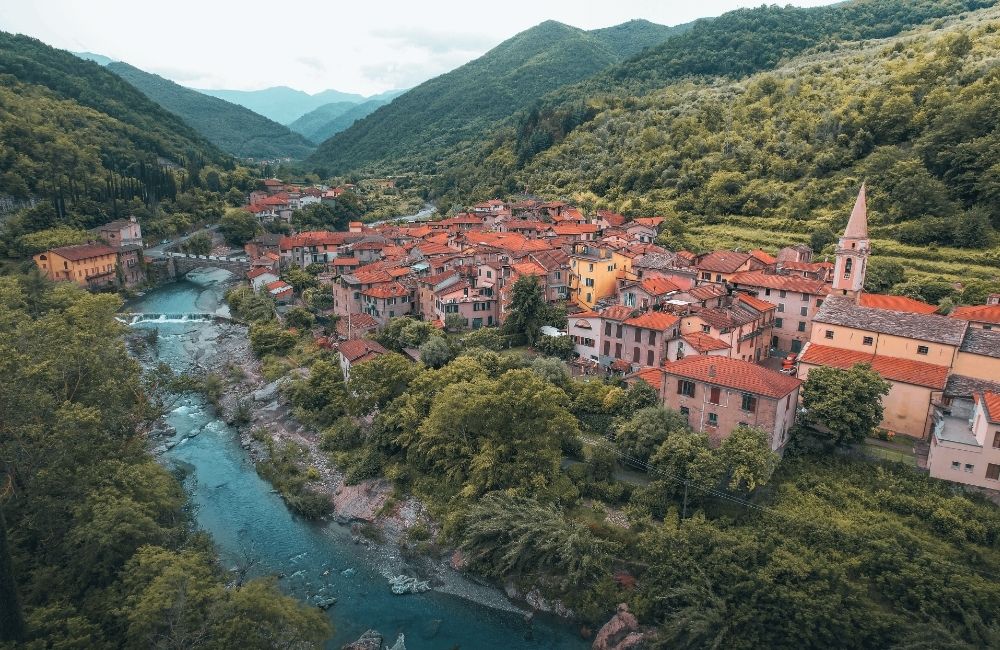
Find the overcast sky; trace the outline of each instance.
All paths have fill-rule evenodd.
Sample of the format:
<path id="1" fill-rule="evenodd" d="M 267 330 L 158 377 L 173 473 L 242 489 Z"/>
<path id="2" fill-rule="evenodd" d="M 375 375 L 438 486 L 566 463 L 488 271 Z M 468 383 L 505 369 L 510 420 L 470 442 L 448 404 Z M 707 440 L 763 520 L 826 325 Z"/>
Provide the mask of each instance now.
<path id="1" fill-rule="evenodd" d="M 585 29 L 609 26 L 638 17 L 669 26 L 747 6 L 759 6 L 763 0 L 712 0 L 492 0 L 488 2 L 441 0 L 271 0 L 168 0 L 164 3 L 135 0 L 0 0 L 0 29 L 34 36 L 58 48 L 103 54 L 192 87 L 253 90 L 282 84 L 312 93 L 329 88 L 368 95 L 396 88 L 410 87 L 474 59 L 508 37 L 550 18 Z M 799 0 L 789 4 L 804 6 L 831 4 L 830 0 Z"/>

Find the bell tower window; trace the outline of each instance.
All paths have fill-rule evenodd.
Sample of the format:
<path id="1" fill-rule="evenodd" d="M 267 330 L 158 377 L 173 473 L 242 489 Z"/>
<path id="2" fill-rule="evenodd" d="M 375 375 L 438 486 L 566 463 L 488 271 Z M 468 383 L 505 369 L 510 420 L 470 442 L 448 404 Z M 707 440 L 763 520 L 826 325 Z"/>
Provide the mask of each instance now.
<path id="1" fill-rule="evenodd" d="M 848 280 L 851 276 L 853 264 L 853 259 L 849 257 L 845 260 L 844 273 L 844 278 Z"/>

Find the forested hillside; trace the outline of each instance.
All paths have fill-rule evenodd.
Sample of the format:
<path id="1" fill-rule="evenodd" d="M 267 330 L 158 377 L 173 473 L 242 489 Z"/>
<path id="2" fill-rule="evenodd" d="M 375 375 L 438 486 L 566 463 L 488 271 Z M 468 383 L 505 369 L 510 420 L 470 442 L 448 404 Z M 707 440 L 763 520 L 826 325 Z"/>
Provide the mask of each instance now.
<path id="1" fill-rule="evenodd" d="M 283 86 L 251 91 L 220 89 L 206 89 L 199 92 L 243 106 L 276 122 L 287 125 L 307 113 L 325 104 L 336 102 L 348 102 L 359 103 L 365 101 L 365 96 L 330 89 L 311 95 L 303 91 Z"/>
<path id="2" fill-rule="evenodd" d="M 196 172 L 206 164 L 229 165 L 230 159 L 177 117 L 155 103 L 119 77 L 96 64 L 27 37 L 0 33 L 0 194 L 22 198 L 32 196 L 50 201 L 59 215 L 65 215 L 70 204 L 138 198 L 148 201 L 174 196 L 177 190 L 176 178 L 163 165 L 175 166 Z"/>
<path id="3" fill-rule="evenodd" d="M 641 19 L 637 19 L 609 27 L 592 30 L 589 32 L 601 41 L 618 56 L 623 59 L 634 56 L 645 49 L 663 43 L 670 37 L 687 31 L 692 28 L 695 23 L 686 23 L 675 26 L 665 26 Z"/>
<path id="4" fill-rule="evenodd" d="M 226 152 L 239 157 L 264 158 L 303 158 L 313 150 L 312 144 L 300 135 L 277 123 L 244 107 L 187 88 L 154 74 L 149 73 L 122 62 L 112 62 L 106 68 L 138 89 L 153 101 L 181 118 L 208 140 Z"/>
<path id="5" fill-rule="evenodd" d="M 348 128 L 358 120 L 363 118 L 390 102 L 391 98 L 385 99 L 371 99 L 358 104 L 346 102 L 336 102 L 324 105 L 305 115 L 288 125 L 290 129 L 302 135 L 310 141 L 318 144 L 338 133 Z"/>
<path id="6" fill-rule="evenodd" d="M 358 168 L 369 168 L 375 171 L 410 169 L 433 164 L 441 154 L 462 141 L 477 137 L 512 113 L 526 107 L 543 94 L 590 76 L 621 59 L 618 52 L 629 49 L 622 45 L 609 46 L 612 41 L 629 41 L 634 30 L 648 37 L 647 25 L 637 21 L 614 31 L 606 31 L 599 36 L 553 21 L 547 21 L 506 41 L 481 57 L 451 72 L 428 81 L 396 98 L 393 102 L 322 144 L 310 160 L 311 165 L 325 172 L 336 174 Z"/>

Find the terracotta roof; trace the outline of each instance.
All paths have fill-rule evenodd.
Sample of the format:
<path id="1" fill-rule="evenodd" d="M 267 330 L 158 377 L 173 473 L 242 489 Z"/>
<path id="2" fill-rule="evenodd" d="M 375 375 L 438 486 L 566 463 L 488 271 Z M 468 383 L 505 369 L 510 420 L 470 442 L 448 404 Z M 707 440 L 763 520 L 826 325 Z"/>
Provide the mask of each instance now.
<path id="1" fill-rule="evenodd" d="M 994 330 L 987 330 L 980 328 L 969 327 L 964 335 L 959 351 L 996 358 L 1000 358 L 1000 331 Z"/>
<path id="2" fill-rule="evenodd" d="M 724 250 L 718 250 L 706 254 L 698 259 L 696 267 L 701 270 L 724 273 L 732 273 L 737 271 L 752 256 L 747 253 Z"/>
<path id="3" fill-rule="evenodd" d="M 353 257 L 338 257 L 333 260 L 333 266 L 354 266 L 360 264 L 359 260 Z"/>
<path id="4" fill-rule="evenodd" d="M 774 399 L 784 397 L 798 388 L 802 381 L 794 377 L 745 361 L 718 356 L 693 356 L 664 364 L 663 369 L 666 374 L 743 391 Z"/>
<path id="5" fill-rule="evenodd" d="M 635 308 L 622 305 L 612 305 L 600 312 L 601 317 L 607 319 L 617 321 L 624 321 L 630 318 L 635 311 Z"/>
<path id="6" fill-rule="evenodd" d="M 767 252 L 760 249 L 755 249 L 750 251 L 751 256 L 757 259 L 766 264 L 773 264 L 776 262 L 776 258 Z"/>
<path id="7" fill-rule="evenodd" d="M 717 297 L 719 297 L 727 294 L 726 288 L 719 284 L 705 284 L 690 288 L 687 292 L 690 296 L 697 300 L 702 301 Z"/>
<path id="8" fill-rule="evenodd" d="M 759 319 L 762 312 L 746 308 L 737 303 L 727 307 L 718 307 L 702 309 L 693 314 L 716 329 L 723 331 L 731 330 Z"/>
<path id="9" fill-rule="evenodd" d="M 629 362 L 622 359 L 616 359 L 609 365 L 612 369 L 617 371 L 626 372 L 631 368 L 631 364 Z"/>
<path id="10" fill-rule="evenodd" d="M 719 339 L 711 336 L 702 332 L 693 332 L 682 336 L 683 341 L 699 352 L 702 353 L 719 350 L 729 349 L 730 345 Z"/>
<path id="11" fill-rule="evenodd" d="M 997 324 L 1000 324 L 1000 304 L 993 304 L 991 305 L 961 306 L 954 309 L 950 315 L 951 317 L 968 321 Z"/>
<path id="12" fill-rule="evenodd" d="M 383 346 L 374 341 L 366 339 L 354 339 L 340 343 L 338 349 L 340 353 L 351 363 L 367 360 L 377 355 L 384 354 L 388 352 Z"/>
<path id="13" fill-rule="evenodd" d="M 839 296 L 832 296 L 826 299 L 813 319 L 813 323 L 825 323 L 849 327 L 857 329 L 955 346 L 962 344 L 968 324 L 967 322 L 933 314 L 918 314 L 867 307 L 856 305 L 851 298 Z"/>
<path id="14" fill-rule="evenodd" d="M 246 277 L 251 280 L 265 274 L 269 274 L 274 275 L 274 273 L 270 267 L 259 267 L 247 272 Z"/>
<path id="15" fill-rule="evenodd" d="M 676 324 L 679 320 L 679 318 L 669 313 L 653 311 L 648 311 L 640 315 L 630 318 L 623 323 L 625 324 L 634 327 L 659 331 L 664 331 Z"/>
<path id="16" fill-rule="evenodd" d="M 741 302 L 760 312 L 764 312 L 776 309 L 776 305 L 772 303 L 744 293 L 737 293 L 734 298 L 734 302 Z"/>
<path id="17" fill-rule="evenodd" d="M 640 287 L 652 296 L 656 296 L 680 290 L 680 287 L 668 279 L 661 277 L 650 277 L 643 279 L 640 283 Z"/>
<path id="18" fill-rule="evenodd" d="M 859 302 L 861 306 L 904 312 L 923 314 L 931 314 L 936 313 L 937 307 L 921 301 L 904 296 L 862 293 Z"/>
<path id="19" fill-rule="evenodd" d="M 560 249 L 553 249 L 534 252 L 529 255 L 532 260 L 548 271 L 555 270 L 569 265 L 569 255 L 564 251 Z"/>
<path id="20" fill-rule="evenodd" d="M 806 364 L 848 369 L 858 364 L 869 364 L 883 378 L 894 381 L 941 390 L 945 388 L 948 375 L 948 367 L 929 363 L 820 345 L 811 342 L 806 345 L 798 360 Z"/>
<path id="21" fill-rule="evenodd" d="M 525 262 L 516 263 L 512 265 L 513 270 L 520 275 L 526 276 L 530 275 L 537 276 L 544 276 L 547 274 L 546 270 L 536 263 L 532 261 L 523 261 Z"/>
<path id="22" fill-rule="evenodd" d="M 369 296 L 381 299 L 406 296 L 409 292 L 408 289 L 398 282 L 390 282 L 377 285 L 363 291 L 361 295 Z"/>
<path id="23" fill-rule="evenodd" d="M 662 217 L 651 217 L 645 218 L 642 217 L 633 219 L 635 223 L 655 228 L 659 226 L 659 224 L 663 222 L 664 218 Z"/>
<path id="24" fill-rule="evenodd" d="M 733 284 L 757 288 L 767 288 L 790 291 L 815 295 L 825 295 L 829 293 L 829 286 L 823 281 L 791 275 L 770 274 L 759 271 L 738 272 L 731 276 L 729 281 Z"/>
<path id="25" fill-rule="evenodd" d="M 55 254 L 68 260 L 73 261 L 77 261 L 109 255 L 115 255 L 117 251 L 113 248 L 102 244 L 81 244 L 55 248 L 48 251 L 51 254 Z"/>
<path id="26" fill-rule="evenodd" d="M 982 401 L 984 406 L 985 414 L 989 422 L 994 423 L 1000 423 L 1000 393 L 990 392 L 982 392 Z"/>
<path id="27" fill-rule="evenodd" d="M 829 262 L 802 262 L 789 260 L 780 262 L 779 266 L 783 269 L 793 271 L 799 271 L 816 273 L 833 269 L 834 265 Z"/>
<path id="28" fill-rule="evenodd" d="M 592 233 L 596 233 L 601 229 L 596 224 L 580 223 L 562 223 L 556 225 L 552 228 L 557 235 L 576 235 Z"/>
<path id="29" fill-rule="evenodd" d="M 641 379 L 647 383 L 659 393 L 663 387 L 664 374 L 662 369 L 654 367 L 646 367 L 629 377 Z"/>
<path id="30" fill-rule="evenodd" d="M 356 313 L 338 318 L 336 326 L 337 333 L 344 337 L 353 336 L 361 332 L 369 330 L 378 327 L 378 322 L 370 315 L 363 313 Z"/>

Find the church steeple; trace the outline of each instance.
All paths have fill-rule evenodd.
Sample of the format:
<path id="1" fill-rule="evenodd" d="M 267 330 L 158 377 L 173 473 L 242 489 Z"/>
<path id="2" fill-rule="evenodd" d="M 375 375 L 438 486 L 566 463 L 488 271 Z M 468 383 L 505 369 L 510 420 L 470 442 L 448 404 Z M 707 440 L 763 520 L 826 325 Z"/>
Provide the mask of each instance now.
<path id="1" fill-rule="evenodd" d="M 837 249 L 833 283 L 834 295 L 843 295 L 858 298 L 863 290 L 867 263 L 870 247 L 868 236 L 866 194 L 866 187 L 864 182 L 861 187 L 844 234 L 839 241 Z"/>

